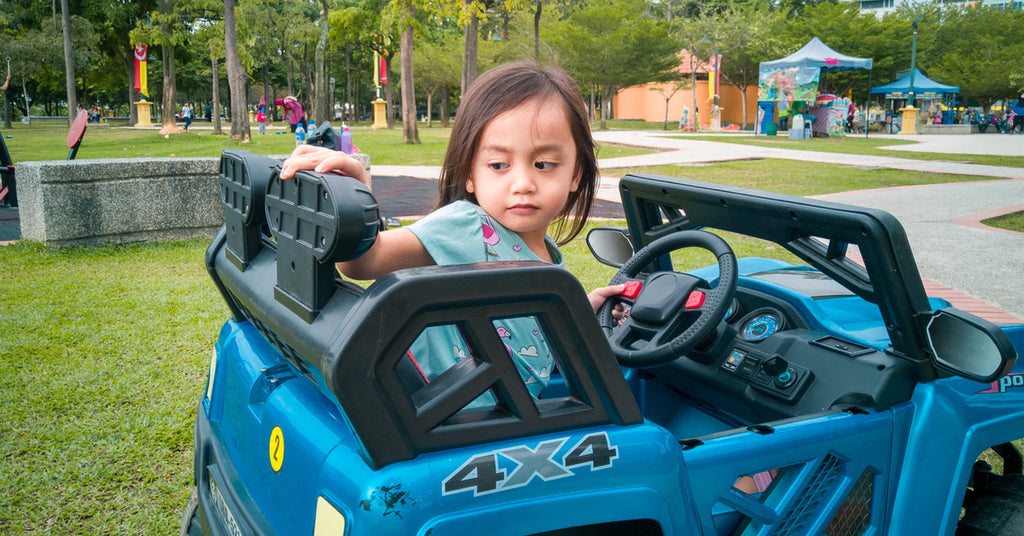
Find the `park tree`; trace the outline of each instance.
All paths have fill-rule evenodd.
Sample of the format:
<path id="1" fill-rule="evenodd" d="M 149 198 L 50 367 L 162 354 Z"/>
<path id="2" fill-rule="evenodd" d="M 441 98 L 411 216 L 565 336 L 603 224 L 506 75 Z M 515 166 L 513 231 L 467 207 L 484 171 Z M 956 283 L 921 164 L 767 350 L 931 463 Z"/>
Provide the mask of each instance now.
<path id="1" fill-rule="evenodd" d="M 723 55 L 721 67 L 722 79 L 736 86 L 744 97 L 741 101 L 743 122 L 742 128 L 746 129 L 749 115 L 746 96 L 748 89 L 757 86 L 759 78 L 759 63 L 779 57 L 779 44 L 774 36 L 782 17 L 781 11 L 769 9 L 767 5 L 755 3 L 734 3 L 727 11 L 728 15 L 724 17 L 726 25 L 732 25 L 731 31 L 725 32 L 722 36 L 724 42 L 719 45 Z"/>
<path id="2" fill-rule="evenodd" d="M 923 33 L 935 33 L 935 45 L 931 54 L 923 56 L 919 53 L 917 62 L 933 79 L 960 86 L 962 96 L 976 99 L 986 110 L 998 100 L 1015 98 L 1021 91 L 1024 80 L 1024 11 L 1006 10 L 990 6 L 956 6 L 946 5 L 938 24 L 925 25 L 926 18 L 919 25 L 919 39 Z"/>
<path id="3" fill-rule="evenodd" d="M 68 120 L 70 125 L 74 120 L 77 109 L 78 100 L 76 88 L 74 64 L 71 34 L 71 21 L 68 3 L 68 0 L 61 0 L 62 24 L 62 29 L 65 73 L 67 96 Z"/>
<path id="4" fill-rule="evenodd" d="M 726 45 L 730 38 L 731 28 L 725 23 L 732 18 L 728 7 L 717 4 L 683 4 L 687 15 L 673 18 L 670 28 L 676 43 L 687 53 L 683 67 L 689 75 L 690 82 L 693 109 L 692 120 L 694 130 L 699 130 L 701 113 L 696 90 L 697 72 L 702 69 L 707 69 L 706 58 L 721 52 L 720 45 Z M 704 118 L 710 118 L 710 106 L 705 104 Z M 720 19 L 720 10 L 724 10 L 727 16 Z"/>
<path id="5" fill-rule="evenodd" d="M 231 97 L 231 139 L 248 142 L 251 137 L 247 106 L 247 74 L 243 69 L 239 55 L 235 16 L 235 0 L 224 0 L 224 25 L 226 66 Z"/>
<path id="6" fill-rule="evenodd" d="M 313 106 L 313 116 L 317 124 L 330 120 L 333 109 L 333 100 L 331 95 L 327 72 L 326 59 L 329 29 L 329 0 L 319 0 L 320 9 L 318 23 L 318 37 L 315 47 L 315 74 L 314 93 L 311 99 Z"/>
<path id="7" fill-rule="evenodd" d="M 385 61 L 386 70 L 390 70 L 392 60 L 397 52 L 392 45 L 399 36 L 394 33 L 396 18 L 391 18 L 387 23 L 382 15 L 390 6 L 386 0 L 365 0 L 359 4 L 336 10 L 336 15 L 331 18 L 331 35 L 344 39 L 353 45 L 379 54 Z M 394 124 L 393 89 L 393 78 L 387 75 L 388 83 L 384 85 L 384 96 L 388 128 L 392 128 Z"/>
<path id="8" fill-rule="evenodd" d="M 448 127 L 448 99 L 446 98 L 449 88 L 459 86 L 461 73 L 461 65 L 459 52 L 461 47 L 461 41 L 456 34 L 445 32 L 437 36 L 435 41 L 425 41 L 421 40 L 416 52 L 418 60 L 414 65 L 414 74 L 418 85 L 426 95 L 427 121 L 427 127 L 432 128 L 432 121 L 433 97 L 439 90 L 442 94 L 438 116 L 443 126 Z"/>
<path id="9" fill-rule="evenodd" d="M 382 29 L 388 34 L 392 33 L 392 28 L 397 29 L 400 35 L 400 47 L 399 51 L 401 100 L 403 128 L 403 143 L 410 144 L 421 144 L 418 132 L 414 75 L 414 34 L 416 23 L 417 4 L 412 0 L 391 0 L 382 19 Z"/>
<path id="10" fill-rule="evenodd" d="M 839 2 L 826 2 L 804 6 L 799 17 L 789 18 L 779 32 L 779 39 L 782 46 L 781 52 L 783 56 L 793 53 L 808 42 L 813 37 L 818 36 L 826 45 L 840 53 L 855 57 L 872 58 L 881 57 L 880 50 L 886 50 L 880 41 L 866 38 L 879 32 L 882 22 L 875 15 L 862 12 L 855 3 Z M 822 91 L 835 94 L 846 94 L 852 91 L 855 100 L 867 100 L 869 78 L 875 72 L 860 70 L 823 72 L 820 87 Z"/>
<path id="11" fill-rule="evenodd" d="M 557 62 L 575 77 L 577 83 L 595 85 L 601 89 L 602 101 L 601 129 L 607 128 L 606 119 L 610 117 L 611 99 L 618 89 L 642 83 L 672 78 L 671 70 L 680 64 L 677 57 L 678 47 L 669 37 L 665 24 L 646 15 L 646 7 L 642 0 L 595 0 L 570 11 L 562 18 L 547 25 L 543 32 L 546 42 L 551 45 Z"/>

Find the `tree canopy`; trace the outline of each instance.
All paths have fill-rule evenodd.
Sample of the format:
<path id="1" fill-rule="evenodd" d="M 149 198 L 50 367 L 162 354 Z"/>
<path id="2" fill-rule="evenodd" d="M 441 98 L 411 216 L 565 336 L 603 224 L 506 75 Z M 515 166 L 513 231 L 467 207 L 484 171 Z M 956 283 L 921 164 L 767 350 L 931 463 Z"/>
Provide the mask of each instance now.
<path id="1" fill-rule="evenodd" d="M 374 51 L 400 63 L 402 42 L 409 48 L 401 77 L 390 67 L 383 91 L 391 117 L 399 112 L 393 98 L 395 86 L 405 85 L 403 121 L 415 121 L 421 114 L 445 119 L 456 109 L 461 90 L 479 71 L 501 62 L 527 58 L 563 67 L 574 76 L 584 93 L 601 96 L 603 112 L 617 89 L 639 83 L 673 79 L 679 50 L 690 49 L 703 61 L 716 49 L 724 55 L 723 77 L 741 87 L 754 84 L 758 62 L 788 55 L 816 35 L 842 54 L 874 58 L 873 83 L 880 86 L 909 72 L 912 36 L 911 21 L 920 14 L 916 65 L 931 78 L 960 87 L 965 102 L 986 107 L 1017 95 L 1024 85 L 1024 11 L 964 3 L 913 3 L 881 17 L 860 11 L 856 3 L 825 0 L 565 0 L 249 0 L 235 5 L 235 39 L 224 33 L 225 0 L 67 0 L 72 48 L 73 96 L 65 85 L 64 54 L 60 46 L 64 24 L 59 1 L 5 0 L 0 3 L 0 58 L 10 57 L 11 82 L 5 94 L 5 118 L 65 115 L 68 101 L 104 108 L 120 116 L 133 116 L 133 45 L 149 44 L 149 86 L 166 119 L 186 100 L 198 111 L 222 103 L 229 119 L 253 110 L 260 97 L 297 96 L 310 117 L 334 119 L 335 108 L 345 111 L 345 121 L 370 120 L 377 92 L 374 80 Z M 866 99 L 866 72 L 830 73 L 824 81 L 827 90 Z M 237 61 L 239 92 L 231 96 L 226 82 L 228 58 Z"/>

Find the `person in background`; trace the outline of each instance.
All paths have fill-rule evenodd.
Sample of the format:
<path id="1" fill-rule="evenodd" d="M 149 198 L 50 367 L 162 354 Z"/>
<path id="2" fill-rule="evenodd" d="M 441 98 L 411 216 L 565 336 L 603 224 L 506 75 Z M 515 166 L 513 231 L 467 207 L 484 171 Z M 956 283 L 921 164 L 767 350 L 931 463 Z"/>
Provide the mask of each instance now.
<path id="1" fill-rule="evenodd" d="M 258 108 L 256 115 L 256 120 L 258 124 L 258 135 L 266 135 L 266 120 L 265 105 L 263 105 Z"/>
<path id="2" fill-rule="evenodd" d="M 185 124 L 183 130 L 188 131 L 192 121 L 192 117 L 193 113 L 191 108 L 188 102 L 185 102 L 182 107 L 181 114 L 183 120 Z"/>
<path id="3" fill-rule="evenodd" d="M 298 125 L 302 125 L 304 130 L 307 130 L 306 125 L 304 111 L 302 105 L 292 96 L 287 96 L 282 99 L 275 99 L 275 105 L 282 107 L 285 113 L 285 120 L 289 123 L 292 134 L 296 131 Z"/>
<path id="4" fill-rule="evenodd" d="M 1020 134 L 1024 135 L 1024 91 L 1022 91 L 1019 96 L 1011 105 L 1011 111 L 1015 114 L 1012 126 L 1010 126 L 1010 133 L 1017 132 Z"/>

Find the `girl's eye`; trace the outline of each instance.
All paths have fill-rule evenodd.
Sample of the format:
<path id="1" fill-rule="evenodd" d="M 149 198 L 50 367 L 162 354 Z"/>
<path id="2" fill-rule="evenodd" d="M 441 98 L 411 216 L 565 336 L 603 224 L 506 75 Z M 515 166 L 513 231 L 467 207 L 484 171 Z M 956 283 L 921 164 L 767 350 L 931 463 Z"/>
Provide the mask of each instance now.
<path id="1" fill-rule="evenodd" d="M 508 166 L 506 163 L 496 162 L 492 163 L 489 163 L 488 166 L 489 167 L 493 170 L 498 171 L 506 169 Z"/>
<path id="2" fill-rule="evenodd" d="M 535 167 L 540 170 L 551 170 L 556 168 L 557 164 L 553 162 L 535 162 Z"/>

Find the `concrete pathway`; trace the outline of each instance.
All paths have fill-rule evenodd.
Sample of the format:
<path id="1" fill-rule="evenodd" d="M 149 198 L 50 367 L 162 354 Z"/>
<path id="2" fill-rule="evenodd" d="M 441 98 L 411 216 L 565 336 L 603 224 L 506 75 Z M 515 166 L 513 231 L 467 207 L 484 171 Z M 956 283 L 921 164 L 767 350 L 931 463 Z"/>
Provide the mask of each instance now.
<path id="1" fill-rule="evenodd" d="M 894 215 L 903 224 L 929 294 L 946 298 L 961 308 L 997 322 L 1024 322 L 1024 234 L 999 230 L 981 224 L 980 220 L 1024 209 L 1024 167 L 1018 168 L 876 156 L 839 154 L 779 148 L 768 148 L 701 140 L 682 139 L 678 136 L 648 131 L 644 132 L 596 132 L 594 137 L 602 142 L 653 148 L 667 151 L 651 155 L 606 159 L 600 161 L 601 169 L 649 165 L 684 164 L 727 160 L 761 158 L 781 158 L 865 167 L 884 167 L 925 172 L 936 172 L 997 177 L 1005 180 L 906 187 L 840 193 L 820 197 L 839 202 L 882 209 Z M 987 154 L 1020 155 L 1024 164 L 1024 135 L 919 135 L 912 139 L 919 144 L 893 146 L 905 151 Z M 600 196 L 607 199 L 618 194 L 613 180 L 603 179 Z M 896 136 L 880 136 L 884 138 L 909 139 Z"/>

